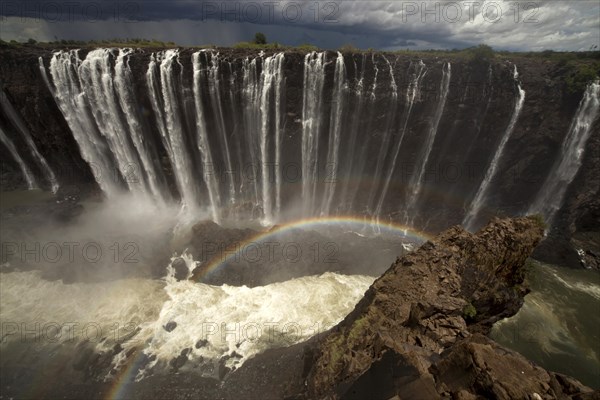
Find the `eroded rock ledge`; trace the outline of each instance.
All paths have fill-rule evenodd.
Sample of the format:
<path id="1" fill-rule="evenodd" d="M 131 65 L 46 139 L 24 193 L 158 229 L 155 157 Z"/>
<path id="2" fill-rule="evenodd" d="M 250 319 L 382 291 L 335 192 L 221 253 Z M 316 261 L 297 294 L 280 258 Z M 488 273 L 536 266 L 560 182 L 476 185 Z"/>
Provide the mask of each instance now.
<path id="1" fill-rule="evenodd" d="M 345 398 L 395 399 L 448 398 L 460 399 L 493 398 L 503 399 L 592 398 L 591 390 L 571 378 L 543 370 L 518 354 L 502 347 L 485 336 L 497 320 L 514 315 L 520 308 L 527 290 L 523 285 L 525 262 L 543 236 L 543 229 L 534 218 L 494 219 L 475 236 L 457 227 L 449 229 L 414 252 L 396 261 L 370 288 L 351 314 L 324 336 L 313 351 L 313 363 L 307 376 L 308 398 Z"/>

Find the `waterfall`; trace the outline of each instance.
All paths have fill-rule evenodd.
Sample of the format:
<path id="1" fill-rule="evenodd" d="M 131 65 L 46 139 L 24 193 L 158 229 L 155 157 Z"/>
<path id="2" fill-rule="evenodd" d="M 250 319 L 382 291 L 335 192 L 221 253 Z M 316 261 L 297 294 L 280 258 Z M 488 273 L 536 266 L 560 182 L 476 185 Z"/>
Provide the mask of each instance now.
<path id="1" fill-rule="evenodd" d="M 247 180 L 252 186 L 255 207 L 260 205 L 261 194 L 259 191 L 257 168 L 259 164 L 257 157 L 259 150 L 257 137 L 259 131 L 258 120 L 257 116 L 259 115 L 260 111 L 258 107 L 258 89 L 258 71 L 256 58 L 250 61 L 249 58 L 245 58 L 242 65 L 242 70 L 243 74 L 242 79 L 243 116 L 244 124 L 244 146 L 248 151 L 250 159 L 250 172 L 245 168 L 243 183 Z"/>
<path id="2" fill-rule="evenodd" d="M 522 88 L 518 78 L 518 73 L 516 65 L 514 66 L 513 78 L 517 86 L 518 92 L 513 113 L 506 130 L 503 135 L 501 140 L 497 147 L 492 160 L 487 170 L 484 178 L 472 202 L 469 210 L 463 220 L 463 226 L 470 230 L 472 229 L 481 208 L 484 204 L 486 199 L 489 186 L 497 171 L 498 165 L 503 153 L 504 148 L 510 137 L 513 131 L 525 100 L 525 92 Z"/>
<path id="3" fill-rule="evenodd" d="M 373 128 L 373 118 L 376 112 L 376 92 L 378 85 L 379 68 L 375 59 L 375 53 L 372 53 L 371 60 L 374 72 L 373 79 L 369 93 L 367 96 L 367 114 L 364 118 L 365 124 L 363 130 L 364 134 L 363 134 L 361 143 L 357 146 L 359 150 L 359 154 L 358 158 L 352 161 L 352 176 L 361 177 L 365 176 L 365 169 L 367 162 L 368 154 L 371 144 L 371 139 L 374 135 Z M 352 210 L 360 187 L 356 185 L 347 200 Z M 368 209 L 368 200 L 366 206 Z"/>
<path id="4" fill-rule="evenodd" d="M 53 54 L 49 68 L 53 83 L 51 90 L 60 109 L 79 147 L 82 157 L 90 166 L 101 189 L 108 195 L 114 195 L 122 190 L 121 179 L 123 179 L 120 171 L 115 171 L 114 162 L 111 155 L 107 150 L 106 144 L 96 124 L 85 92 L 79 79 L 78 72 L 82 63 L 78 55 L 78 50 L 72 50 L 67 52 L 60 51 Z"/>
<path id="5" fill-rule="evenodd" d="M 229 146 L 222 107 L 220 91 L 220 60 L 218 52 L 213 52 L 208 50 L 204 50 L 204 54 L 210 54 L 210 64 L 208 71 L 209 92 L 217 129 L 217 134 L 220 139 L 223 155 L 223 160 L 225 161 L 227 170 L 225 175 L 228 176 L 229 190 L 229 202 L 233 204 L 236 202 L 235 173 L 231 159 L 231 154 Z"/>
<path id="6" fill-rule="evenodd" d="M 321 126 L 322 94 L 324 84 L 325 70 L 325 52 L 311 52 L 306 55 L 304 61 L 304 74 L 302 120 L 302 198 L 305 204 L 305 214 L 311 214 L 314 212 L 316 189 L 318 178 L 319 135 Z"/>
<path id="7" fill-rule="evenodd" d="M 240 136 L 245 135 L 245 127 L 240 126 L 238 119 L 238 112 L 234 111 L 237 109 L 236 97 L 237 81 L 237 73 L 234 69 L 231 61 L 227 61 L 227 73 L 229 74 L 228 85 L 229 108 L 230 112 L 229 116 L 232 122 L 231 137 L 233 140 L 233 144 L 237 151 L 237 166 L 239 179 L 238 196 L 244 201 L 248 200 L 244 181 L 247 178 L 243 169 L 244 164 L 243 149 L 241 145 L 241 141 Z"/>
<path id="8" fill-rule="evenodd" d="M 387 114 L 385 126 L 375 169 L 373 186 L 370 191 L 367 207 L 367 212 L 372 213 L 371 209 L 377 193 L 378 185 L 378 177 L 380 177 L 382 173 L 386 155 L 389 151 L 389 146 L 392 134 L 392 124 L 394 123 L 397 111 L 398 92 L 398 88 L 395 80 L 393 67 L 387 58 L 383 56 L 384 59 L 388 65 L 389 69 L 391 96 L 390 102 L 388 107 L 389 113 Z"/>
<path id="9" fill-rule="evenodd" d="M 21 134 L 24 138 L 28 146 L 29 151 L 40 166 L 44 175 L 50 186 L 52 192 L 55 193 L 59 190 L 59 185 L 56 176 L 44 157 L 42 156 L 34 142 L 30 132 L 23 121 L 10 102 L 2 89 L 0 92 L 0 104 L 4 112 L 8 117 L 13 125 Z M 26 179 L 31 189 L 30 179 L 26 178 Z M 22 169 L 25 176 L 25 170 Z"/>
<path id="10" fill-rule="evenodd" d="M 477 114 L 477 127 L 476 132 L 473 138 L 464 152 L 467 158 L 468 158 L 472 151 L 475 144 L 479 138 L 482 131 L 483 131 L 485 119 L 487 115 L 494 95 L 493 79 L 493 71 L 491 63 L 488 67 L 488 72 L 486 84 L 482 88 L 481 98 L 487 98 L 486 104 L 482 111 Z"/>
<path id="11" fill-rule="evenodd" d="M 176 182 L 183 204 L 190 209 L 194 209 L 199 204 L 197 196 L 196 185 L 193 178 L 189 149 L 185 142 L 177 88 L 179 83 L 174 78 L 175 72 L 173 68 L 175 63 L 183 68 L 178 61 L 179 54 L 177 50 L 168 50 L 152 55 L 146 75 L 152 105 L 156 118 L 156 122 L 173 168 Z M 160 89 L 157 81 L 160 76 Z"/>
<path id="12" fill-rule="evenodd" d="M 370 96 L 369 96 L 371 101 L 374 102 L 376 99 L 377 79 L 378 80 L 379 69 L 375 60 L 375 53 L 373 53 L 371 58 L 373 66 L 374 72 L 374 77 L 373 82 L 371 88 Z"/>
<path id="13" fill-rule="evenodd" d="M 138 157 L 132 142 L 132 136 L 128 132 L 125 121 L 132 117 L 121 109 L 117 97 L 113 80 L 113 73 L 110 61 L 111 54 L 109 49 L 97 49 L 89 52 L 78 68 L 79 81 L 82 89 L 86 95 L 87 100 L 96 125 L 101 134 L 105 139 L 115 159 L 118 169 L 123 176 L 125 182 L 130 191 L 146 193 L 147 188 L 144 179 L 144 175 L 140 173 Z"/>
<path id="14" fill-rule="evenodd" d="M 353 194 L 356 190 L 356 188 L 350 193 L 354 167 L 354 152 L 356 148 L 356 144 L 364 102 L 364 98 L 363 94 L 364 90 L 364 77 L 366 66 L 366 54 L 363 53 L 361 67 L 359 76 L 356 61 L 354 61 L 355 79 L 355 84 L 354 97 L 356 99 L 352 114 L 352 118 L 350 126 L 350 137 L 348 147 L 349 151 L 343 168 L 346 173 L 346 181 L 342 189 L 341 198 L 346 204 L 345 211 L 351 211 L 352 205 L 348 198 L 354 198 Z"/>
<path id="15" fill-rule="evenodd" d="M 436 135 L 441 117 L 443 113 L 449 89 L 451 74 L 451 64 L 446 62 L 445 69 L 443 66 L 443 75 L 440 83 L 439 94 L 439 100 L 433 118 L 431 122 L 426 136 L 422 154 L 417 159 L 417 164 L 409 182 L 409 193 L 405 210 L 405 219 L 407 224 L 412 225 L 415 217 L 417 200 L 422 189 L 424 174 L 430 154 Z"/>
<path id="16" fill-rule="evenodd" d="M 83 53 L 77 50 L 54 52 L 46 70 L 41 59 L 39 69 L 70 129 L 83 157 L 97 177 L 99 186 L 108 198 L 125 190 L 166 203 L 176 196 L 187 209 L 206 212 L 216 222 L 248 216 L 267 225 L 282 222 L 285 216 L 291 216 L 294 199 L 284 190 L 293 186 L 284 184 L 282 161 L 301 159 L 301 176 L 297 184 L 301 187 L 302 217 L 326 216 L 343 212 L 358 213 L 371 220 L 393 218 L 409 225 L 423 217 L 425 194 L 429 166 L 453 157 L 442 149 L 451 139 L 440 132 L 449 111 L 450 82 L 457 83 L 456 65 L 440 61 L 441 79 L 431 83 L 439 97 L 422 107 L 423 83 L 429 71 L 423 61 L 408 62 L 398 69 L 401 58 L 388 59 L 386 55 L 363 54 L 351 59 L 339 52 L 327 62 L 327 52 L 311 52 L 303 56 L 303 76 L 294 75 L 287 84 L 284 53 L 264 53 L 238 60 L 209 49 L 186 52 L 167 50 L 147 54 L 129 49 L 98 49 Z M 556 162 L 531 209 L 550 217 L 561 205 L 566 185 L 551 182 L 550 174 L 562 183 L 572 180 L 582 162 L 580 158 L 597 111 L 597 82 L 589 86 L 563 145 L 565 156 Z M 500 128 L 496 148 L 489 153 L 484 177 L 475 191 L 463 224 L 471 229 L 490 200 L 491 185 L 498 175 L 503 153 L 515 129 L 525 98 L 517 70 L 509 65 L 503 72 L 509 74 L 503 85 L 510 91 L 507 121 Z M 8 125 L 4 125 L 3 142 L 28 143 L 32 157 L 20 150 L 21 161 L 27 162 L 40 183 L 54 175 L 38 152 L 26 127 L 3 94 L 0 100 Z M 474 111 L 454 126 L 472 126 L 468 141 L 458 154 L 464 162 L 472 159 L 487 129 L 481 121 L 496 104 L 488 96 Z M 408 183 L 399 178 L 401 157 L 416 150 L 418 156 Z M 302 85 L 302 118 L 286 107 L 286 97 Z M 486 96 L 493 90 L 492 67 L 470 74 L 487 78 L 483 90 Z M 421 137 L 409 137 L 423 109 L 431 110 L 425 121 L 418 121 Z M 146 60 L 144 83 L 135 76 L 140 60 Z M 455 92 L 465 102 L 472 98 L 468 90 Z M 21 131 L 24 141 L 5 135 Z M 460 191 L 468 184 L 460 180 L 454 190 Z M 391 204 L 402 198 L 406 200 L 404 206 Z M 401 192 L 396 185 L 409 183 Z M 241 172 L 234 179 L 228 171 Z M 400 83 L 400 71 L 408 80 Z M 356 182 L 361 176 L 372 178 Z M 5 130 L 14 126 L 15 132 Z"/>
<path id="17" fill-rule="evenodd" d="M 325 188 L 322 207 L 321 214 L 325 216 L 329 215 L 334 194 L 337 182 L 340 139 L 342 124 L 342 116 L 344 105 L 344 97 L 346 86 L 345 80 L 346 74 L 344 59 L 342 54 L 339 51 L 336 61 L 334 76 L 334 82 L 332 98 L 332 105 L 330 113 L 330 124 L 328 148 L 327 161 L 327 172 L 325 178 Z"/>
<path id="18" fill-rule="evenodd" d="M 283 73 L 282 69 L 284 57 L 283 53 L 278 54 L 264 59 L 263 64 L 260 81 L 260 114 L 261 126 L 260 145 L 261 167 L 262 198 L 264 218 L 264 224 L 270 224 L 274 221 L 271 184 L 273 180 L 270 175 L 270 167 L 274 167 L 275 171 L 280 171 L 280 166 L 281 120 L 281 105 Z M 276 202 L 276 209 L 279 213 L 281 205 L 280 197 L 282 178 L 280 172 L 276 172 L 275 182 L 276 186 L 275 194 Z M 275 165 L 270 159 L 270 153 L 269 138 L 272 131 L 275 144 L 275 152 L 276 156 Z M 271 119 L 271 109 L 275 110 Z"/>
<path id="19" fill-rule="evenodd" d="M 115 67 L 114 87 L 117 94 L 120 106 L 124 113 L 130 136 L 140 158 L 147 181 L 148 189 L 154 198 L 163 201 L 166 192 L 161 178 L 163 174 L 159 174 L 160 166 L 156 165 L 155 161 L 157 157 L 152 147 L 147 144 L 135 100 L 136 95 L 133 90 L 134 86 L 133 76 L 129 64 L 129 56 L 133 51 L 130 49 L 119 49 L 119 53 L 116 60 Z"/>
<path id="20" fill-rule="evenodd" d="M 281 155 L 282 151 L 281 147 L 283 136 L 283 130 L 281 125 L 282 119 L 281 113 L 282 105 L 282 100 L 285 88 L 284 84 L 285 80 L 283 71 L 284 53 L 280 53 L 275 56 L 275 61 L 273 67 L 273 72 L 275 75 L 275 131 L 275 175 L 276 191 L 276 213 L 279 218 L 281 211 L 281 191 L 283 182 L 282 169 L 283 168 Z"/>
<path id="21" fill-rule="evenodd" d="M 590 136 L 592 126 L 598 117 L 600 108 L 600 81 L 596 80 L 588 85 L 562 145 L 560 157 L 553 166 L 537 196 L 529 209 L 528 214 L 542 213 L 549 225 L 555 214 L 561 207 L 565 193 L 582 164 L 586 143 Z"/>
<path id="22" fill-rule="evenodd" d="M 18 152 L 14 144 L 8 137 L 0 126 L 0 141 L 4 144 L 11 154 L 21 170 L 27 184 L 29 190 L 38 188 L 38 185 L 32 172 L 21 157 Z"/>
<path id="23" fill-rule="evenodd" d="M 391 162 L 387 171 L 384 183 L 374 215 L 376 219 L 381 218 L 381 213 L 383 205 L 396 165 L 397 160 L 407 127 L 415 100 L 419 94 L 421 82 L 427 71 L 425 64 L 421 61 L 415 67 L 416 71 L 412 74 L 412 78 L 409 83 L 406 94 L 406 102 L 403 123 L 399 137 L 396 141 Z"/>
<path id="24" fill-rule="evenodd" d="M 214 165 L 210 148 L 201 97 L 201 76 L 202 70 L 200 62 L 200 52 L 197 52 L 192 55 L 193 71 L 193 90 L 196 115 L 196 127 L 197 143 L 201 158 L 203 172 L 202 177 L 207 188 L 210 204 L 211 211 L 215 222 L 220 221 L 220 216 L 219 209 L 221 204 L 218 183 L 215 174 Z"/>

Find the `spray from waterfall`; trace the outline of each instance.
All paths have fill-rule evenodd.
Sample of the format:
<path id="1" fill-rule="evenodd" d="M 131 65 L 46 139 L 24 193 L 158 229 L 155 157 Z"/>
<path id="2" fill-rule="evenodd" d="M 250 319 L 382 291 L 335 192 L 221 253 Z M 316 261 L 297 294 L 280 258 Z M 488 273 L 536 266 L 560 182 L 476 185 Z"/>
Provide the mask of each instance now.
<path id="1" fill-rule="evenodd" d="M 412 226 L 415 217 L 417 201 L 422 190 L 423 182 L 425 171 L 444 109 L 449 90 L 451 75 L 451 64 L 447 62 L 443 68 L 443 74 L 439 89 L 439 100 L 433 118 L 430 123 L 421 155 L 417 159 L 417 164 L 415 170 L 409 182 L 409 191 L 405 211 L 405 220 L 407 224 Z"/>
<path id="2" fill-rule="evenodd" d="M 563 143 L 558 159 L 553 166 L 537 196 L 530 207 L 528 213 L 542 213 L 548 224 L 552 222 L 554 215 L 561 207 L 566 191 L 582 164 L 586 144 L 591 134 L 591 129 L 599 114 L 600 108 L 600 81 L 596 80 L 588 85 Z"/>
<path id="3" fill-rule="evenodd" d="M 325 179 L 325 188 L 321 210 L 321 215 L 326 216 L 330 214 L 331 206 L 337 182 L 339 163 L 339 151 L 341 136 L 342 120 L 344 105 L 344 96 L 346 88 L 346 73 L 344 59 L 342 54 L 338 52 L 335 68 L 334 77 L 334 82 L 330 115 L 330 123 L 328 147 L 327 162 L 327 171 Z"/>
<path id="4" fill-rule="evenodd" d="M 302 197 L 305 204 L 305 214 L 310 215 L 314 212 L 316 192 L 318 177 L 319 136 L 321 127 L 322 94 L 323 90 L 325 73 L 325 52 L 310 52 L 305 56 L 304 63 L 304 75 L 302 121 Z"/>
<path id="5" fill-rule="evenodd" d="M 3 90 L 0 90 L 0 105 L 5 115 L 7 115 L 12 124 L 20 133 L 27 143 L 29 151 L 40 166 L 44 175 L 50 186 L 52 192 L 55 193 L 59 190 L 59 185 L 56 176 L 44 157 L 42 156 L 34 142 L 30 132 L 23 121 L 10 102 Z M 26 177 L 29 186 L 30 180 Z"/>
<path id="6" fill-rule="evenodd" d="M 525 98 L 525 93 L 518 78 L 518 73 L 516 65 L 514 67 L 513 78 L 517 87 L 517 96 L 514 109 L 508 125 L 496 150 L 492 160 L 487 170 L 484 178 L 480 186 L 462 223 L 465 228 L 472 230 L 476 221 L 476 219 L 487 197 L 490 184 L 495 175 L 506 144 L 511 136 L 521 111 Z"/>

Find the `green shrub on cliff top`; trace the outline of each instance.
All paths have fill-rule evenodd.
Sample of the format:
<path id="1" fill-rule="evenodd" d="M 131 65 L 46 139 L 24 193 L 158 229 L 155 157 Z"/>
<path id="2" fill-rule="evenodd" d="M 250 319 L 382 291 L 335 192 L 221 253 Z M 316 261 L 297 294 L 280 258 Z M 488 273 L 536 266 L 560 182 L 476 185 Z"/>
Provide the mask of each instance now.
<path id="1" fill-rule="evenodd" d="M 303 51 L 311 52 L 314 51 L 318 51 L 319 49 L 318 47 L 310 44 L 303 44 L 296 46 L 296 49 Z"/>
<path id="2" fill-rule="evenodd" d="M 581 63 L 576 65 L 572 62 L 570 66 L 571 71 L 565 79 L 567 90 L 571 93 L 582 93 L 590 82 L 596 79 L 600 76 L 600 63 Z"/>
<path id="3" fill-rule="evenodd" d="M 480 45 L 466 49 L 465 50 L 469 56 L 470 60 L 474 62 L 488 62 L 492 60 L 495 56 L 494 50 L 489 46 L 484 44 L 480 44 Z"/>

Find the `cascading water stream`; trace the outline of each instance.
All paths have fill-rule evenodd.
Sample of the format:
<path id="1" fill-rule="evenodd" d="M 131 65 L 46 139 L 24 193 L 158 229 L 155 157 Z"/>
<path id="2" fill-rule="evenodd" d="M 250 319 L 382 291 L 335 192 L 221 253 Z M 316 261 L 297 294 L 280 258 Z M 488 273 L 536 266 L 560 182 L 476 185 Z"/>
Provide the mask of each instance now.
<path id="1" fill-rule="evenodd" d="M 115 165 L 112 156 L 107 150 L 107 145 L 101 134 L 91 113 L 91 107 L 88 103 L 87 95 L 83 89 L 79 79 L 78 72 L 82 63 L 78 55 L 78 50 L 73 50 L 66 52 L 60 51 L 53 54 L 49 68 L 53 83 L 51 89 L 57 104 L 70 128 L 80 150 L 82 158 L 89 164 L 101 189 L 109 196 L 122 192 L 122 171 L 115 171 Z"/>
<path id="2" fill-rule="evenodd" d="M 46 179 L 50 185 L 50 189 L 54 193 L 58 192 L 59 186 L 56 176 L 44 157 L 42 156 L 33 140 L 30 132 L 19 115 L 11 104 L 3 90 L 0 90 L 0 105 L 5 114 L 10 120 L 12 124 L 20 133 L 25 140 L 28 146 L 30 152 L 34 158 L 41 167 Z M 27 178 L 28 184 L 31 181 Z"/>
<path id="3" fill-rule="evenodd" d="M 325 189 L 321 211 L 321 216 L 326 216 L 330 214 L 331 206 L 337 182 L 339 163 L 339 151 L 341 136 L 342 120 L 344 105 L 344 96 L 346 89 L 346 73 L 344 59 L 342 54 L 339 51 L 336 61 L 334 76 L 334 84 L 333 88 L 329 135 L 327 161 L 327 173 L 325 179 Z"/>
<path id="4" fill-rule="evenodd" d="M 132 72 L 129 65 L 129 56 L 133 51 L 130 49 L 119 49 L 119 53 L 116 60 L 115 69 L 114 87 L 117 94 L 120 106 L 124 113 L 130 136 L 136 149 L 142 163 L 143 171 L 147 177 L 148 188 L 154 199 L 160 201 L 164 201 L 165 192 L 163 181 L 158 171 L 160 170 L 154 161 L 157 157 L 150 146 L 146 144 L 144 132 L 139 114 L 135 105 L 135 94 L 133 90 L 134 85 Z"/>
<path id="5" fill-rule="evenodd" d="M 282 171 L 283 167 L 282 162 L 282 142 L 283 138 L 282 117 L 282 104 L 285 87 L 285 79 L 283 71 L 284 53 L 280 53 L 275 56 L 275 60 L 273 68 L 275 76 L 275 100 L 275 170 L 275 179 L 276 189 L 275 193 L 276 209 L 276 214 L 278 218 L 281 213 L 281 196 L 283 180 Z"/>
<path id="6" fill-rule="evenodd" d="M 195 209 L 199 204 L 195 183 L 192 174 L 192 163 L 190 159 L 188 149 L 184 141 L 184 133 L 178 96 L 177 84 L 174 78 L 174 64 L 178 62 L 179 54 L 177 50 L 167 50 L 151 57 L 146 76 L 151 101 L 163 142 L 169 156 L 174 171 L 176 183 L 184 206 L 190 209 Z M 157 82 L 160 76 L 160 84 Z"/>
<path id="7" fill-rule="evenodd" d="M 383 205 L 385 199 L 395 170 L 398 157 L 406 131 L 415 100 L 419 94 L 421 82 L 425 75 L 427 70 L 425 64 L 421 61 L 415 66 L 416 70 L 413 74 L 407 89 L 405 110 L 402 128 L 399 137 L 396 141 L 394 148 L 393 156 L 385 178 L 384 183 L 374 215 L 374 218 L 378 221 L 381 217 L 381 213 Z"/>
<path id="8" fill-rule="evenodd" d="M 0 142 L 5 145 L 11 154 L 18 165 L 27 184 L 29 190 L 38 188 L 38 185 L 34 176 L 32 172 L 19 154 L 14 144 L 8 137 L 5 133 L 1 126 L 0 128 Z"/>
<path id="9" fill-rule="evenodd" d="M 359 76 L 357 63 L 354 60 L 355 82 L 355 87 L 354 92 L 355 104 L 352 113 L 352 118 L 350 126 L 350 136 L 347 148 L 349 150 L 342 168 L 346 172 L 345 177 L 345 183 L 342 188 L 341 194 L 341 198 L 345 203 L 344 211 L 352 211 L 352 203 L 350 199 L 354 197 L 353 195 L 356 191 L 356 187 L 352 188 L 354 175 L 354 158 L 356 145 L 364 102 L 364 79 L 366 67 L 366 54 L 363 53 L 361 67 Z"/>
<path id="10" fill-rule="evenodd" d="M 477 217 L 482 207 L 485 203 L 490 184 L 495 175 L 506 144 L 511 136 L 519 116 L 525 100 L 525 92 L 522 88 L 518 78 L 518 73 L 516 65 L 514 67 L 513 78 L 517 87 L 517 96 L 513 113 L 500 142 L 496 148 L 495 153 L 487 170 L 484 178 L 472 202 L 469 210 L 463 220 L 463 226 L 469 230 L 473 229 Z"/>
<path id="11" fill-rule="evenodd" d="M 600 81 L 596 80 L 588 85 L 563 143 L 559 157 L 550 171 L 538 194 L 529 209 L 528 214 L 541 213 L 550 225 L 556 212 L 560 209 L 567 189 L 581 166 L 586 144 L 591 134 L 591 129 L 599 114 L 600 108 Z"/>
<path id="12" fill-rule="evenodd" d="M 260 94 L 260 143 L 261 167 L 262 199 L 264 219 L 263 223 L 270 224 L 274 221 L 273 204 L 272 200 L 273 192 L 271 187 L 272 179 L 270 175 L 273 165 L 270 155 L 270 135 L 274 138 L 276 155 L 274 167 L 275 171 L 280 170 L 280 161 L 281 123 L 281 104 L 283 73 L 282 69 L 284 57 L 283 53 L 280 53 L 264 59 L 260 80 L 259 90 Z M 280 195 L 281 197 L 281 174 L 276 171 L 275 181 L 276 187 L 275 191 L 276 207 L 278 213 L 281 206 Z M 274 109 L 273 117 L 271 117 L 271 109 Z"/>
<path id="13" fill-rule="evenodd" d="M 220 77 L 220 62 L 219 53 L 208 50 L 202 50 L 206 54 L 210 54 L 210 64 L 208 71 L 209 92 L 219 138 L 220 138 L 225 166 L 227 170 L 225 175 L 228 176 L 229 200 L 230 204 L 235 204 L 236 200 L 235 175 L 231 158 L 230 148 L 225 123 L 221 100 Z"/>
<path id="14" fill-rule="evenodd" d="M 123 117 L 125 110 L 121 110 L 113 81 L 113 72 L 111 64 L 111 49 L 98 49 L 89 52 L 78 68 L 79 81 L 85 94 L 97 127 L 104 138 L 115 159 L 118 169 L 121 173 L 128 188 L 131 192 L 147 193 L 145 177 L 138 169 L 141 164 L 132 142 L 133 135 L 129 134 L 125 120 L 133 117 L 127 114 Z"/>
<path id="15" fill-rule="evenodd" d="M 479 138 L 482 131 L 483 131 L 485 119 L 487 115 L 494 95 L 493 76 L 493 71 L 491 63 L 488 68 L 488 74 L 486 83 L 482 89 L 481 98 L 487 98 L 486 104 L 482 111 L 478 115 L 477 121 L 478 121 L 476 133 L 475 134 L 469 145 L 464 152 L 467 158 L 468 158 L 472 151 L 475 144 Z"/>
<path id="16" fill-rule="evenodd" d="M 327 68 L 326 52 L 310 52 L 304 58 L 302 119 L 292 120 L 293 112 L 286 113 L 285 96 L 289 89 L 284 72 L 284 54 L 259 55 L 253 59 L 225 61 L 214 50 L 202 50 L 183 58 L 176 49 L 152 53 L 147 67 L 145 88 L 137 88 L 130 63 L 142 56 L 131 49 L 98 49 L 90 52 L 81 60 L 78 51 L 60 51 L 53 54 L 47 76 L 41 60 L 40 70 L 71 130 L 83 157 L 97 177 L 99 185 L 108 197 L 127 189 L 158 200 L 169 201 L 167 176 L 171 177 L 183 204 L 190 208 L 207 209 L 211 219 L 221 222 L 245 210 L 266 224 L 278 223 L 291 211 L 283 180 L 281 162 L 287 158 L 301 157 L 302 176 L 300 182 L 304 210 L 300 217 L 332 215 L 341 211 L 361 213 L 369 219 L 385 218 L 401 155 L 408 150 L 406 137 L 414 120 L 427 68 L 423 62 L 410 63 L 404 103 L 400 111 L 395 65 L 383 55 L 363 55 L 354 62 L 353 80 L 348 82 L 346 59 L 340 52 Z M 390 216 L 404 211 L 404 223 L 411 224 L 419 210 L 419 200 L 423 195 L 425 170 L 436 156 L 433 145 L 443 138 L 437 134 L 445 108 L 451 80 L 451 65 L 444 64 L 436 102 L 424 136 L 403 207 L 389 208 Z M 464 219 L 465 226 L 472 227 L 486 202 L 505 147 L 511 136 L 524 103 L 524 95 L 515 66 L 513 73 L 517 94 L 510 119 Z M 586 93 L 586 98 L 569 134 L 581 138 L 564 144 L 574 160 L 585 145 L 586 125 L 595 96 Z M 461 155 L 468 161 L 477 140 L 484 136 L 481 120 L 492 107 L 489 97 L 477 110 L 476 134 Z M 228 163 L 244 174 L 238 187 L 231 191 L 233 180 L 219 182 L 216 169 L 228 169 Z M 562 200 L 547 200 L 552 196 L 540 194 L 530 209 L 549 215 L 554 213 L 541 205 L 558 208 Z M 574 168 L 564 160 L 556 163 L 552 173 L 571 179 Z M 139 165 L 138 182 L 128 179 L 129 165 Z M 492 67 L 488 71 L 484 94 L 492 90 Z M 365 189 L 357 180 L 363 176 L 374 176 Z M 149 133 L 143 109 L 151 108 Z M 464 103 L 471 97 L 469 89 L 460 94 Z M 561 194 L 546 183 L 542 191 Z M 237 121 L 230 124 L 225 115 L 237 115 Z M 142 89 L 147 89 L 147 98 L 139 98 Z M 297 137 L 293 125 L 302 123 Z M 2 98 L 4 114 L 11 116 Z M 331 96 L 331 107 L 322 107 Z M 255 176 L 251 176 L 247 165 L 252 165 Z M 385 101 L 386 112 L 378 110 Z M 158 161 L 164 153 L 169 160 Z M 19 121 L 10 118 L 16 129 Z M 230 141 L 225 151 L 223 141 Z M 348 100 L 350 86 L 354 92 Z"/>
<path id="17" fill-rule="evenodd" d="M 439 89 L 439 100 L 432 120 L 429 127 L 421 155 L 417 159 L 417 164 L 415 170 L 409 182 L 409 192 L 405 210 L 405 220 L 407 225 L 412 225 L 415 217 L 417 201 L 423 186 L 423 179 L 425 171 L 444 109 L 450 85 L 451 75 L 451 64 L 447 62 L 443 68 L 443 73 Z"/>
<path id="18" fill-rule="evenodd" d="M 377 177 L 381 176 L 385 162 L 386 156 L 388 152 L 393 130 L 393 125 L 397 113 L 398 91 L 398 87 L 395 80 L 393 67 L 387 58 L 383 56 L 384 59 L 388 65 L 389 70 L 391 93 L 391 98 L 389 104 L 389 112 L 387 115 L 382 141 L 377 159 L 374 176 Z M 376 195 L 378 187 L 378 179 L 376 178 L 370 191 L 367 207 L 368 213 L 372 213 L 372 208 Z"/>
<path id="19" fill-rule="evenodd" d="M 305 215 L 313 215 L 315 208 L 316 189 L 318 181 L 318 166 L 319 140 L 321 125 L 322 97 L 325 74 L 325 52 L 311 52 L 306 55 L 304 61 L 304 75 L 302 121 L 302 196 L 304 203 L 305 211 Z"/>
<path id="20" fill-rule="evenodd" d="M 260 206 L 261 193 L 258 183 L 258 175 L 257 170 L 260 163 L 257 157 L 259 150 L 258 142 L 259 122 L 258 116 L 260 112 L 258 100 L 259 95 L 257 59 L 253 59 L 245 58 L 242 64 L 242 94 L 243 102 L 244 140 L 245 148 L 247 148 L 250 160 L 250 170 L 246 172 L 242 184 L 247 181 L 252 187 L 253 198 L 255 207 Z"/>
<path id="21" fill-rule="evenodd" d="M 219 188 L 214 169 L 214 165 L 208 138 L 208 133 L 205 121 L 204 110 L 202 105 L 201 92 L 201 82 L 202 68 L 200 62 L 200 52 L 197 52 L 192 55 L 193 73 L 193 90 L 196 115 L 196 127 L 197 143 L 203 167 L 203 172 L 202 177 L 207 188 L 210 204 L 211 211 L 215 222 L 220 221 L 220 214 L 219 210 L 221 205 Z"/>

